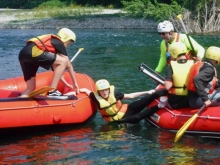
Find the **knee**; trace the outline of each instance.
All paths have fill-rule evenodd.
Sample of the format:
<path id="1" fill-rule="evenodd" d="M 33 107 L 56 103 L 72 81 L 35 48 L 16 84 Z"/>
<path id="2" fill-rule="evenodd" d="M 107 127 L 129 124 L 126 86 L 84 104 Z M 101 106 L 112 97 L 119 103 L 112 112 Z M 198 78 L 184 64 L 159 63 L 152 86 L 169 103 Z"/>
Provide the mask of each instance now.
<path id="1" fill-rule="evenodd" d="M 66 58 L 62 58 L 61 63 L 66 66 L 68 65 L 68 59 Z"/>
<path id="2" fill-rule="evenodd" d="M 66 57 L 64 57 L 57 55 L 57 57 L 54 63 L 52 64 L 58 65 L 67 66 L 68 64 L 69 59 Z"/>

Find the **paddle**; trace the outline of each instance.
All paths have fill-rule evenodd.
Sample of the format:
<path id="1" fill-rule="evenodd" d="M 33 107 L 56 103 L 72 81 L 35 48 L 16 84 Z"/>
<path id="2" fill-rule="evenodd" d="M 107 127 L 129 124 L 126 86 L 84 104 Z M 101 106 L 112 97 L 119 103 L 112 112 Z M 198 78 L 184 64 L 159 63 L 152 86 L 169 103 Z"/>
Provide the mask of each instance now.
<path id="1" fill-rule="evenodd" d="M 44 94 L 42 93 L 48 92 L 54 89 L 55 88 L 53 88 L 49 86 L 45 86 L 43 87 L 42 87 L 38 89 L 35 90 L 28 95 L 28 98 L 38 96 L 36 95 Z"/>
<path id="2" fill-rule="evenodd" d="M 84 48 L 79 48 L 79 49 L 75 55 L 74 55 L 70 61 L 70 62 L 74 62 L 72 61 L 77 57 L 80 52 L 84 50 Z"/>
<path id="3" fill-rule="evenodd" d="M 196 53 L 191 41 L 187 31 L 184 23 L 182 19 L 182 15 L 181 14 L 176 17 L 180 20 L 180 21 L 184 29 L 186 35 L 191 47 L 193 52 L 193 56 L 196 57 Z"/>
<path id="4" fill-rule="evenodd" d="M 174 141 L 175 142 L 177 142 L 185 132 L 188 128 L 194 121 L 202 111 L 205 107 L 205 105 L 203 105 L 196 114 L 195 114 L 182 126 L 176 134 Z M 219 89 L 214 92 L 214 93 L 210 98 L 211 101 L 217 93 L 220 92 L 220 87 Z"/>

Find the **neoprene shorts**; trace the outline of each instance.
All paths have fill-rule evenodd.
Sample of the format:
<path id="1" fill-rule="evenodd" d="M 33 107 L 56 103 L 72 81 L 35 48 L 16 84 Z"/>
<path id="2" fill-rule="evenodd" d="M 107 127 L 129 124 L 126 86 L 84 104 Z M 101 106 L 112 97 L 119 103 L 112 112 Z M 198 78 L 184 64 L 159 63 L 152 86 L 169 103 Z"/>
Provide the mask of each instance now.
<path id="1" fill-rule="evenodd" d="M 55 62 L 56 58 L 57 55 L 54 53 L 44 51 L 43 53 L 38 56 L 34 57 L 32 57 L 32 47 L 36 45 L 33 43 L 31 43 L 27 45 L 20 51 L 19 56 L 19 60 L 23 73 L 25 82 L 31 79 L 32 77 L 36 77 L 36 74 L 39 67 L 40 66 L 48 70 L 49 70 L 54 62 Z"/>

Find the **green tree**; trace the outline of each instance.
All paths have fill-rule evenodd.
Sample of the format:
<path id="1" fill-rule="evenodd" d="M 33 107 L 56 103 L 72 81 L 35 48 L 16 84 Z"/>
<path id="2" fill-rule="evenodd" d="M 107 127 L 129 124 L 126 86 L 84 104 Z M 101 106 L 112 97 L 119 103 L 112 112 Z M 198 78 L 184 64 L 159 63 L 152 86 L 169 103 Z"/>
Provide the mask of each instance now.
<path id="1" fill-rule="evenodd" d="M 171 1 L 171 3 L 169 4 L 164 3 L 160 3 L 156 0 L 133 0 L 131 1 L 127 0 L 123 0 L 122 3 L 124 5 L 124 9 L 128 14 L 128 15 L 136 17 L 144 17 L 144 18 L 149 16 L 154 18 L 159 21 L 161 20 L 168 19 L 172 16 L 178 14 L 178 13 L 183 11 L 183 8 L 175 1 Z"/>

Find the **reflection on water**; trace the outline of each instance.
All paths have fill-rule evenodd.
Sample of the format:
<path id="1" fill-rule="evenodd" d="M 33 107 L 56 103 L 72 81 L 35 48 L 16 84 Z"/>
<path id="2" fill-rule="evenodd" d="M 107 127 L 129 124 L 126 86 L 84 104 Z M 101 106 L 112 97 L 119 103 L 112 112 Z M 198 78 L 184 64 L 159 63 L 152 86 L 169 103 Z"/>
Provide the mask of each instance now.
<path id="1" fill-rule="evenodd" d="M 167 131 L 152 127 L 147 124 L 143 121 L 139 124 L 131 126 L 122 125 L 106 124 L 98 113 L 93 122 L 83 126 L 69 126 L 64 128 L 43 130 L 38 132 L 24 133 L 19 132 L 12 136 L 4 136 L 0 135 L 0 164 L 44 164 L 74 164 L 78 165 L 101 164 L 145 164 L 160 164 L 164 165 L 169 164 L 175 165 L 184 164 L 190 164 L 194 165 L 201 164 L 220 164 L 219 141 L 211 139 L 204 139 L 194 136 L 187 135 L 183 136 L 178 144 L 173 143 L 175 134 Z M 137 70 L 137 66 L 143 62 L 147 63 L 150 67 L 155 68 L 159 59 L 159 49 L 160 39 L 157 33 L 150 33 L 146 31 L 136 30 L 75 30 L 77 37 L 76 43 L 69 47 L 68 51 L 70 58 L 77 52 L 78 48 L 85 48 L 74 61 L 73 64 L 75 71 L 88 74 L 95 80 L 102 78 L 107 79 L 116 86 L 117 90 L 127 93 L 137 91 L 153 89 L 156 85 L 147 77 Z M 0 47 L 0 79 L 3 79 L 22 75 L 17 57 L 20 50 L 24 45 L 26 40 L 37 35 L 48 33 L 56 33 L 58 30 L 25 29 L 27 30 L 1 30 Z M 192 36 L 206 48 L 217 44 L 220 38 L 220 34 L 206 36 L 202 35 L 198 35 Z M 40 71 L 45 71 L 41 68 Z"/>

